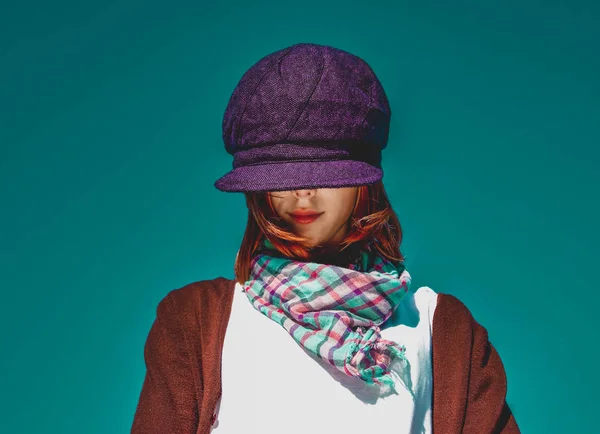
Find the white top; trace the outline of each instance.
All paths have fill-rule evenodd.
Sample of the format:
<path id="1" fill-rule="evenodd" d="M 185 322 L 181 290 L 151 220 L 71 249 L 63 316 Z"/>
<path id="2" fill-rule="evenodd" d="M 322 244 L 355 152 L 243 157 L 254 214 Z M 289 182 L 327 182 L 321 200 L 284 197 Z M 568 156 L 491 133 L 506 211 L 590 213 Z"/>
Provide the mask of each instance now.
<path id="1" fill-rule="evenodd" d="M 256 310 L 249 301 L 241 285 L 236 283 L 231 314 L 226 331 L 222 356 L 222 397 L 216 408 L 217 417 L 212 430 L 216 434 L 258 433 L 262 434 L 355 433 L 393 432 L 398 433 L 432 433 L 432 371 L 431 348 L 432 323 L 438 295 L 428 286 L 409 291 L 392 316 L 381 328 L 382 338 L 406 345 L 406 355 L 410 364 L 412 394 L 402 386 L 398 386 L 399 395 L 378 396 L 378 387 L 349 376 L 306 352 L 283 327 Z"/>

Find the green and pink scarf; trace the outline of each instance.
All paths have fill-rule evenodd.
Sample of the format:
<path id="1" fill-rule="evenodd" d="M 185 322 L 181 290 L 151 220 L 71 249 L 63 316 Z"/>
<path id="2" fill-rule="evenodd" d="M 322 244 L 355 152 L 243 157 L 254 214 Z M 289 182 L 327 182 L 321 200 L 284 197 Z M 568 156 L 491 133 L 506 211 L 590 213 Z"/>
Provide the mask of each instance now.
<path id="1" fill-rule="evenodd" d="M 348 375 L 381 387 L 383 393 L 397 392 L 392 371 L 402 378 L 406 388 L 408 364 L 404 346 L 382 338 L 380 326 L 391 316 L 409 290 L 411 279 L 403 264 L 396 265 L 378 254 L 371 248 L 361 250 L 355 261 L 344 266 L 327 263 L 294 261 L 278 253 L 269 241 L 264 240 L 258 253 L 252 261 L 250 278 L 243 286 L 249 300 L 257 310 L 285 328 L 297 343 L 311 354 L 323 360 Z"/>

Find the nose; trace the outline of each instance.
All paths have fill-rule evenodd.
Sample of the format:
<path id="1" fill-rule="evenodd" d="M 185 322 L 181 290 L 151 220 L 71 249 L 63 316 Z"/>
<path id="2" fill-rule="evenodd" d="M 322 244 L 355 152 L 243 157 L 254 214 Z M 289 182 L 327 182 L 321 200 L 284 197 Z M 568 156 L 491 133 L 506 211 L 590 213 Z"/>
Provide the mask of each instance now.
<path id="1" fill-rule="evenodd" d="M 316 190 L 314 189 L 300 189 L 296 190 L 293 190 L 293 195 L 298 198 L 315 196 L 314 195 Z"/>

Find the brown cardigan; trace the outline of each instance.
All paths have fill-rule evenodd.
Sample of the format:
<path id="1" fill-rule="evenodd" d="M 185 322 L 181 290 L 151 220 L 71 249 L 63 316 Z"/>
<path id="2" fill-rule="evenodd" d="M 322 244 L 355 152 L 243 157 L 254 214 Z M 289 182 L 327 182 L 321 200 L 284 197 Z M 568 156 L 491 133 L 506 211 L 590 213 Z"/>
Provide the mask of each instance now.
<path id="1" fill-rule="evenodd" d="M 211 419 L 221 392 L 221 356 L 226 328 L 231 311 L 235 281 L 220 277 L 215 279 L 195 282 L 169 292 L 158 304 L 156 318 L 150 330 L 144 349 L 146 372 L 131 430 L 132 434 L 206 434 L 210 432 Z M 465 305 L 452 295 L 439 293 L 433 320 L 432 346 L 433 370 L 433 393 L 432 412 L 434 432 L 443 434 L 464 433 L 521 433 L 506 400 L 506 376 L 501 359 L 489 340 L 486 329 L 477 323 Z"/>

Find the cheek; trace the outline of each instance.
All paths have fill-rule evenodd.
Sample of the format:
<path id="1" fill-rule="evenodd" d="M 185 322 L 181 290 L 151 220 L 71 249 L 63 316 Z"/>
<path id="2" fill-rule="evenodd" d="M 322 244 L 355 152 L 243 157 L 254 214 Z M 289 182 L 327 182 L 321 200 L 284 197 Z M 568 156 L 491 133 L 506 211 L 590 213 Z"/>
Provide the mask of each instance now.
<path id="1" fill-rule="evenodd" d="M 345 200 L 343 208 L 343 212 L 345 217 L 348 218 L 351 216 L 355 206 L 356 200 L 356 194 L 355 194 L 348 196 L 347 200 Z"/>
<path id="2" fill-rule="evenodd" d="M 329 221 L 331 225 L 339 226 L 346 222 L 351 216 L 353 207 L 344 202 L 345 203 L 339 203 L 331 209 L 330 215 L 331 219 Z"/>
<path id="3" fill-rule="evenodd" d="M 283 209 L 282 207 L 284 202 L 283 200 L 279 198 L 272 197 L 270 198 L 271 204 L 271 206 L 275 213 L 275 214 L 281 218 L 283 218 Z"/>

